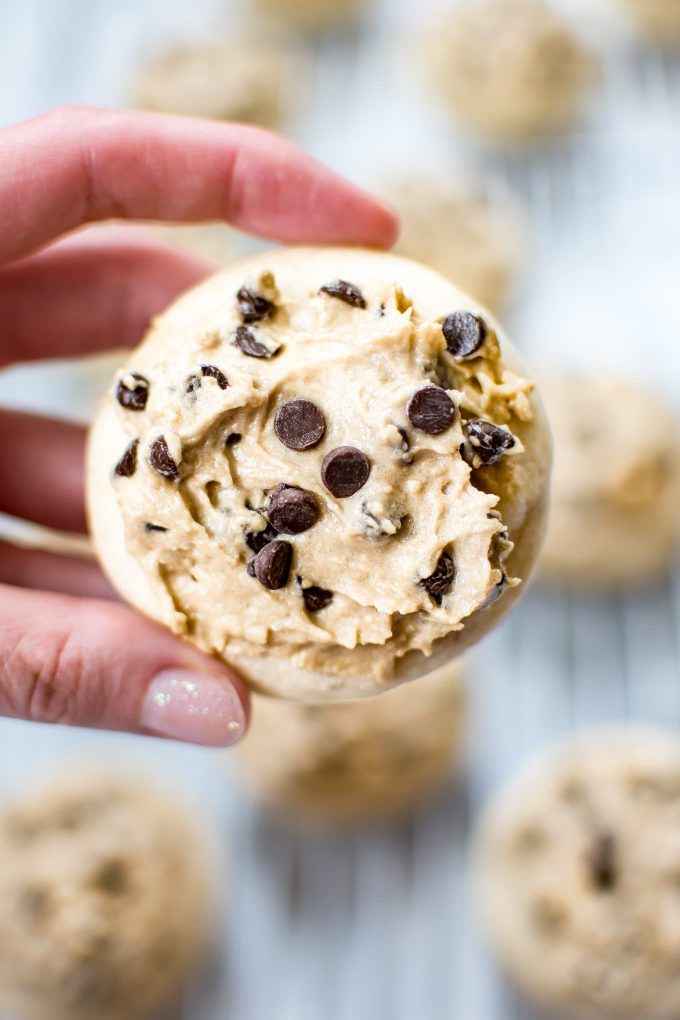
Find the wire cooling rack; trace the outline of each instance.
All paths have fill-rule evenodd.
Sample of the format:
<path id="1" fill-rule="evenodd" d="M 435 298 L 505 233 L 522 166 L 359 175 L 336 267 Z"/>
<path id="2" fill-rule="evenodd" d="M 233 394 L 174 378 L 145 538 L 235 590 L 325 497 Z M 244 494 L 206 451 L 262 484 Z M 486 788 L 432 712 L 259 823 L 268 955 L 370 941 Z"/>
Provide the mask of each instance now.
<path id="1" fill-rule="evenodd" d="M 486 954 L 467 898 L 466 873 L 469 831 L 487 793 L 539 743 L 580 725 L 633 717 L 674 725 L 680 723 L 680 577 L 674 574 L 654 588 L 609 599 L 533 589 L 511 619 L 469 656 L 470 716 L 465 777 L 400 823 L 337 835 L 289 830 L 257 810 L 235 781 L 228 756 L 129 737 L 0 722 L 0 796 L 63 761 L 89 754 L 139 767 L 175 785 L 200 809 L 223 850 L 228 892 L 220 950 L 211 971 L 189 991 L 171 1020 L 518 1020 L 531 1015 L 506 986 Z M 429 105 L 409 72 L 412 41 L 430 3 L 385 2 L 368 11 L 362 32 L 312 45 L 304 103 L 289 126 L 292 135 L 343 171 L 365 181 L 412 166 L 443 172 L 462 158 L 512 185 L 528 205 L 530 220 L 526 279 L 510 324 L 513 336 L 531 359 L 574 366 L 614 367 L 655 383 L 680 404 L 680 386 L 672 367 L 680 362 L 679 262 L 680 210 L 680 61 L 607 29 L 602 89 L 583 133 L 527 155 L 501 155 L 457 141 L 440 111 Z M 174 0 L 25 0 L 4 5 L 0 50 L 0 125 L 63 102 L 122 103 L 133 67 L 143 51 L 176 38 L 198 37 L 228 12 L 228 4 Z M 0 379 L 0 397 L 9 404 L 83 411 L 93 405 L 80 376 L 41 373 L 28 389 L 24 372 L 14 372 L 9 383 Z M 599 4 L 565 0 L 562 6 L 591 18 Z"/>

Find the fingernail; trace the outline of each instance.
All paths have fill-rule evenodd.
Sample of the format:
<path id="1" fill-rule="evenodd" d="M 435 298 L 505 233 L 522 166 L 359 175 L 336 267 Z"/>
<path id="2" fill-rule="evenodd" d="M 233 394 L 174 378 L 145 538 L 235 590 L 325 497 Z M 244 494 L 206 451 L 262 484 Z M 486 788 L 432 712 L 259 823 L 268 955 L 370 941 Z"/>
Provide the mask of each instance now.
<path id="1" fill-rule="evenodd" d="M 209 674 L 197 673 L 179 669 L 162 671 L 152 680 L 143 701 L 140 719 L 141 725 L 156 734 L 166 737 L 207 746 L 228 746 L 237 742 L 245 732 L 246 718 L 242 703 L 234 686 L 227 680 Z"/>

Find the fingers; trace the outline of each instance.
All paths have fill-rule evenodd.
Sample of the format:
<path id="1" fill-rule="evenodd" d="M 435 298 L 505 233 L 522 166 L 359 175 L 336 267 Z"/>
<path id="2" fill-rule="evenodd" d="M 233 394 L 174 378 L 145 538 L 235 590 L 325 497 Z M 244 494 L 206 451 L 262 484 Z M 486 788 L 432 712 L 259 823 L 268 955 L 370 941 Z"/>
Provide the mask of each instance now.
<path id="1" fill-rule="evenodd" d="M 133 345 L 139 341 L 153 316 L 165 308 L 178 293 L 196 283 L 210 271 L 211 266 L 155 243 L 142 232 L 103 230 L 104 238 L 91 231 L 0 270 L 0 305 L 2 320 L 0 363 L 56 356 L 68 357 L 94 351 Z"/>
<path id="2" fill-rule="evenodd" d="M 14 260 L 83 223 L 110 218 L 126 218 L 192 221 L 223 219 L 246 231 L 285 242 L 326 242 L 389 245 L 396 239 L 397 221 L 393 212 L 281 138 L 257 128 L 139 112 L 106 111 L 89 108 L 65 108 L 0 132 L 0 206 L 3 210 L 3 230 L 0 236 L 0 261 Z"/>
<path id="3" fill-rule="evenodd" d="M 121 605 L 45 593 L 32 593 L 0 585 L 0 714 L 36 721 L 147 733 L 210 746 L 229 746 L 242 736 L 248 726 L 248 696 L 237 674 L 216 660 L 203 655 L 161 628 Z"/>
<path id="4" fill-rule="evenodd" d="M 86 531 L 83 495 L 84 451 L 85 430 L 80 427 L 69 423 L 16 412 L 0 411 L 0 479 L 0 511 L 63 531 Z"/>
<path id="5" fill-rule="evenodd" d="M 0 583 L 26 588 L 90 597 L 116 600 L 117 596 L 95 563 L 85 559 L 55 553 L 22 548 L 0 540 Z"/>

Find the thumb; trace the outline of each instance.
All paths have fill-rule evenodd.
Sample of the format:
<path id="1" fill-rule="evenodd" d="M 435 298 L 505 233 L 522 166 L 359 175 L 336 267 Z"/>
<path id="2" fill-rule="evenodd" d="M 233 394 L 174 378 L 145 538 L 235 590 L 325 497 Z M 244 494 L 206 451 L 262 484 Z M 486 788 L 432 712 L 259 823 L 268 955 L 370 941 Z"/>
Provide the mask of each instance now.
<path id="1" fill-rule="evenodd" d="M 248 695 L 239 677 L 222 662 L 202 654 L 157 625 L 125 607 L 101 601 L 73 598 L 0 585 L 0 715 L 36 721 L 146 733 L 209 746 L 225 746 L 235 743 L 247 729 L 249 713 Z"/>

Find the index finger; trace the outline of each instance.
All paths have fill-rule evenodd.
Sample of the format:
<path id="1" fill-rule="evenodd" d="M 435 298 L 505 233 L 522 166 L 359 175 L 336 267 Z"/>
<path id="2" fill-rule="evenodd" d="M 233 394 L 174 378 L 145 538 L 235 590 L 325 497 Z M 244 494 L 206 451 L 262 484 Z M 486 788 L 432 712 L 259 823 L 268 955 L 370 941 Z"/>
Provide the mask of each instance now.
<path id="1" fill-rule="evenodd" d="M 68 106 L 0 132 L 0 206 L 4 211 L 3 231 L 0 235 L 0 262 L 14 260 L 83 223 L 115 217 L 193 222 L 222 219 L 247 232 L 287 243 L 346 243 L 388 246 L 397 238 L 397 218 L 389 208 L 277 135 L 246 125 L 211 122 L 160 114 L 115 111 Z"/>

